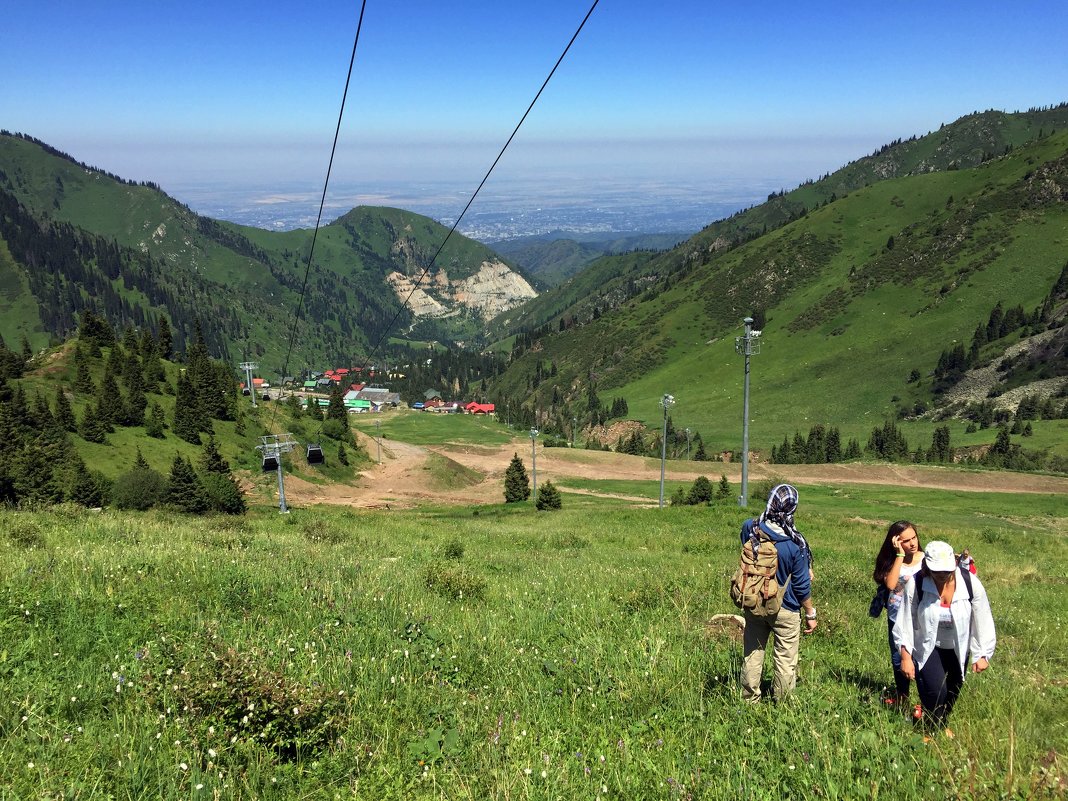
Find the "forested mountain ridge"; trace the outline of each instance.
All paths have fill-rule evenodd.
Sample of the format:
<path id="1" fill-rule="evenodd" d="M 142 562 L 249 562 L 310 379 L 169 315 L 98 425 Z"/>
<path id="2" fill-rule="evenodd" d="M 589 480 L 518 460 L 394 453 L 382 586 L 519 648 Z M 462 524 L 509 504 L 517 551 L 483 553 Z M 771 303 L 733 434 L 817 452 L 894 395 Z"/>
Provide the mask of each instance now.
<path id="1" fill-rule="evenodd" d="M 80 310 L 94 307 L 117 327 L 153 325 L 161 313 L 169 317 L 178 349 L 183 348 L 199 318 L 211 352 L 234 359 L 255 358 L 280 373 L 307 268 L 311 231 L 271 232 L 221 222 L 196 214 L 152 184 L 127 181 L 76 161 L 34 138 L 0 133 L 0 333 L 15 343 L 24 335 L 36 348 L 72 333 Z M 430 270 L 422 291 L 442 313 L 420 317 L 401 303 L 409 291 L 398 285 L 423 275 L 448 231 L 428 218 L 396 209 L 360 208 L 321 228 L 306 285 L 294 355 L 299 364 L 359 361 L 377 341 L 407 332 L 427 338 L 471 339 L 480 331 L 482 317 L 534 295 L 525 280 L 487 247 L 454 234 Z M 477 304 L 487 273 L 494 298 L 486 307 Z"/>
<path id="2" fill-rule="evenodd" d="M 741 360 L 733 351 L 743 316 L 753 315 L 764 332 L 763 351 L 754 361 L 754 445 L 768 451 L 785 436 L 819 423 L 842 426 L 842 435 L 866 438 L 873 423 L 902 418 L 927 437 L 942 414 L 963 415 L 975 397 L 952 408 L 937 370 L 942 354 L 962 341 L 966 348 L 999 301 L 1005 309 L 1019 307 L 1027 325 L 979 344 L 978 363 L 997 365 L 1013 338 L 1030 337 L 1038 328 L 1063 326 L 1065 303 L 1052 291 L 1067 262 L 1063 235 L 1068 226 L 1068 132 L 1068 108 L 1018 115 L 983 114 L 942 129 L 938 142 L 902 141 L 871 157 L 910 175 L 873 181 L 860 189 L 836 194 L 834 186 L 878 172 L 876 163 L 853 165 L 748 212 L 715 224 L 671 252 L 621 265 L 567 300 L 562 287 L 544 294 L 524 310 L 539 310 L 538 325 L 517 335 L 512 364 L 491 389 L 515 420 L 528 416 L 544 430 L 569 431 L 572 418 L 589 421 L 592 399 L 622 395 L 634 415 L 657 426 L 659 397 L 667 391 L 679 399 L 673 413 L 676 426 L 699 428 L 710 447 L 737 449 Z M 976 166 L 932 170 L 931 151 L 948 160 L 953 130 L 964 131 L 968 153 L 975 129 L 988 133 L 1031 131 L 1031 142 L 1006 142 L 997 155 L 979 153 Z M 778 217 L 784 222 L 764 233 L 762 221 Z M 996 383 L 986 389 L 992 399 L 1003 391 Z M 803 197 L 810 205 L 790 211 Z"/>

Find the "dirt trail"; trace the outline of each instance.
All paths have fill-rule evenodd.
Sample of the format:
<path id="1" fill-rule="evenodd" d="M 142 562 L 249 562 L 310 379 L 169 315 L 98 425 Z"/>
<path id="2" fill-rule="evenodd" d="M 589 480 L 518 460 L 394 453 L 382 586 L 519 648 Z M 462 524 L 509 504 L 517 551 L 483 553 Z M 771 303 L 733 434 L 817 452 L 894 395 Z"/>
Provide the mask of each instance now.
<path id="1" fill-rule="evenodd" d="M 294 475 L 286 475 L 286 500 L 299 505 L 322 503 L 367 508 L 408 508 L 427 503 L 471 505 L 500 502 L 503 498 L 503 476 L 513 453 L 519 453 L 529 473 L 531 466 L 529 441 L 520 441 L 498 446 L 450 444 L 434 446 L 420 446 L 382 439 L 382 463 L 367 466 L 355 485 L 318 485 Z M 750 482 L 781 475 L 798 484 L 875 484 L 932 488 L 973 492 L 1068 493 L 1068 478 L 1005 472 L 968 471 L 930 466 L 839 464 L 827 465 L 773 465 L 752 464 L 749 473 Z M 606 452 L 539 447 L 537 453 L 538 482 L 568 478 L 659 481 L 660 460 Z M 713 462 L 668 462 L 666 476 L 670 481 L 690 481 L 703 474 L 715 482 L 721 474 L 737 485 L 740 481 L 740 464 Z M 462 487 L 450 487 L 436 479 L 433 466 L 427 461 L 433 452 L 484 475 L 480 483 Z M 560 488 L 562 492 L 614 498 L 637 505 L 649 505 L 649 498 L 584 489 Z M 374 459 L 378 453 L 375 439 L 359 434 L 362 445 Z"/>

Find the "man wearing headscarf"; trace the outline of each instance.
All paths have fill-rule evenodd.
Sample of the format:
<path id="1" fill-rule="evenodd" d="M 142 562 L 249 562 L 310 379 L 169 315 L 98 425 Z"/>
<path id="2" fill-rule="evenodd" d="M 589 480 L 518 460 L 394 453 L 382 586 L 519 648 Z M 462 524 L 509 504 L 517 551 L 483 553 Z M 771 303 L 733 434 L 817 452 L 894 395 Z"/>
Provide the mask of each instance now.
<path id="1" fill-rule="evenodd" d="M 789 484 L 779 484 L 770 491 L 765 511 L 755 520 L 747 519 L 741 528 L 741 543 L 752 541 L 755 547 L 764 539 L 760 547 L 769 547 L 769 541 L 778 551 L 777 581 L 784 590 L 781 609 L 775 617 L 759 617 L 745 611 L 744 652 L 741 679 L 743 698 L 753 703 L 761 698 L 761 678 L 766 647 L 770 635 L 774 633 L 774 677 L 772 689 L 774 698 L 780 701 L 793 691 L 796 683 L 801 627 L 800 613 L 804 609 L 805 633 L 810 633 L 817 628 L 817 614 L 811 598 L 811 574 L 812 556 L 807 542 L 793 522 L 798 502 L 798 491 Z"/>

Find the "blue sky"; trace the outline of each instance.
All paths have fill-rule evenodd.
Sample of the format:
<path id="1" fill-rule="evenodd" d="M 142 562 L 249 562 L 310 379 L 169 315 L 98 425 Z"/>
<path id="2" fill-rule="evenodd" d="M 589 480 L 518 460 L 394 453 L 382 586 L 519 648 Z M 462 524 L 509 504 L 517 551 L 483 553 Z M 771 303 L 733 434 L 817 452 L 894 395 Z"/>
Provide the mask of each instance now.
<path id="1" fill-rule="evenodd" d="M 835 168 L 895 138 L 924 133 L 975 109 L 1020 109 L 1068 100 L 1068 2 L 962 2 L 831 3 L 602 0 L 493 177 L 498 188 L 530 179 L 670 185 L 674 181 L 791 185 Z M 156 182 L 181 198 L 181 186 L 322 186 L 360 7 L 358 0 L 308 3 L 234 0 L 85 3 L 38 0 L 8 4 L 4 12 L 5 42 L 0 52 L 0 127 L 36 136 L 82 160 L 125 177 Z M 351 185 L 427 180 L 454 184 L 458 192 L 473 191 L 589 8 L 591 0 L 465 2 L 369 0 L 331 181 Z"/>

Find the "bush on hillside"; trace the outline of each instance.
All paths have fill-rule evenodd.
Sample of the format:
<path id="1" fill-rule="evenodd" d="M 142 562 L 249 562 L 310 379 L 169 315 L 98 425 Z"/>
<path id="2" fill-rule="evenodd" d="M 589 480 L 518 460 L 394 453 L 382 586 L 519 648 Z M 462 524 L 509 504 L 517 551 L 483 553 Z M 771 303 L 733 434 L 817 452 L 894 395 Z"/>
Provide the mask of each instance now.
<path id="1" fill-rule="evenodd" d="M 112 486 L 112 503 L 117 509 L 144 511 L 161 502 L 166 494 L 167 486 L 166 479 L 157 471 L 150 469 L 135 469 L 119 475 Z"/>
<path id="2" fill-rule="evenodd" d="M 232 476 L 227 473 L 210 472 L 201 476 L 200 480 L 207 500 L 208 510 L 229 514 L 237 515 L 244 514 L 247 508 L 244 496 L 239 486 Z"/>
<path id="3" fill-rule="evenodd" d="M 537 510 L 558 510 L 562 508 L 562 502 L 561 495 L 559 491 L 552 482 L 548 481 L 539 487 L 535 504 Z"/>

